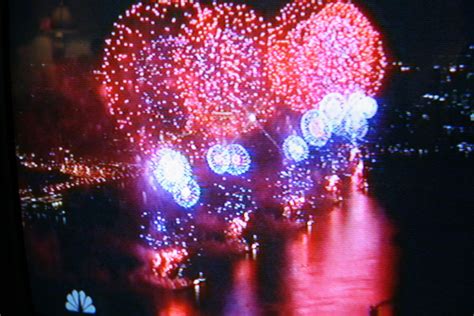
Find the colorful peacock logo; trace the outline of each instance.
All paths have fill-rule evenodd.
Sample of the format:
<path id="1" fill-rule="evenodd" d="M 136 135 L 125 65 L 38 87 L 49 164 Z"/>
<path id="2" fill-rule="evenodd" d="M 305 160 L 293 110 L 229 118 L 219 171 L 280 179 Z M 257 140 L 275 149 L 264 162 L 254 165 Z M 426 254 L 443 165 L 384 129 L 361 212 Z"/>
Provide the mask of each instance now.
<path id="1" fill-rule="evenodd" d="M 65 305 L 66 310 L 73 312 L 88 314 L 96 314 L 96 309 L 94 305 L 93 306 L 93 301 L 91 297 L 87 295 L 84 291 L 73 290 L 72 292 L 67 295 L 67 299 Z"/>

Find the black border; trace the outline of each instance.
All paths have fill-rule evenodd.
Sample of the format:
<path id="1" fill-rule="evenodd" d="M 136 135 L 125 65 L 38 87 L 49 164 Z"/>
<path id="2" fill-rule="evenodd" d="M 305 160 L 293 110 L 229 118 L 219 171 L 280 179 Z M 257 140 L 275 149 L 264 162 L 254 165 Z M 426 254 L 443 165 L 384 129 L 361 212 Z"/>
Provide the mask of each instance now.
<path id="1" fill-rule="evenodd" d="M 0 281 L 2 288 L 2 298 L 1 315 L 33 315 L 33 307 L 26 256 L 21 219 L 16 160 L 15 155 L 14 122 L 13 107 L 11 91 L 11 70 L 10 66 L 11 56 L 11 32 L 9 22 L 10 7 L 8 1 L 0 1 L 0 75 L 0 83 L 1 111 L 0 115 L 1 145 L 2 193 L 3 197 L 1 210 L 2 238 L 3 248 L 6 253 L 2 255 L 7 266 L 3 268 L 3 276 Z"/>

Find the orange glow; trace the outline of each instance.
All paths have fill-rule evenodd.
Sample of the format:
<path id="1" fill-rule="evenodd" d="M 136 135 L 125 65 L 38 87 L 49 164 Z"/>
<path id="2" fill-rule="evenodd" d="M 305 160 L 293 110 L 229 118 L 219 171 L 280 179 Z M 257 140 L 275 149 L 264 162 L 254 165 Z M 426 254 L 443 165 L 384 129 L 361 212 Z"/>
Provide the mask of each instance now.
<path id="1" fill-rule="evenodd" d="M 184 316 L 195 315 L 196 313 L 193 309 L 190 304 L 188 304 L 185 300 L 177 298 L 173 298 L 165 307 L 164 309 L 159 311 L 156 315 L 159 316 Z"/>
<path id="2" fill-rule="evenodd" d="M 188 255 L 187 249 L 171 248 L 169 249 L 163 249 L 155 253 L 152 260 L 152 269 L 154 273 L 162 277 L 168 277 Z"/>

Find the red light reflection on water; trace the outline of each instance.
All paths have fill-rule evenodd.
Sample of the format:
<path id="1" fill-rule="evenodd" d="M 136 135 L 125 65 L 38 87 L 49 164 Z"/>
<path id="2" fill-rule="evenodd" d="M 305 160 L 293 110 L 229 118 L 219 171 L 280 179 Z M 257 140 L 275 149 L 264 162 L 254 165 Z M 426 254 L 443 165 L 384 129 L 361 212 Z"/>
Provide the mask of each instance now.
<path id="1" fill-rule="evenodd" d="M 310 231 L 302 232 L 287 242 L 283 249 L 284 257 L 282 269 L 274 277 L 278 282 L 282 295 L 270 304 L 261 302 L 261 291 L 270 290 L 272 285 L 262 283 L 258 275 L 262 262 L 248 258 L 239 260 L 233 267 L 233 280 L 227 293 L 222 297 L 224 301 L 223 310 L 219 310 L 216 314 L 233 315 L 261 315 L 267 312 L 279 315 L 335 315 L 368 316 L 370 305 L 375 305 L 392 298 L 395 279 L 394 267 L 397 260 L 397 250 L 392 244 L 393 228 L 375 201 L 359 192 L 354 192 L 342 207 L 318 215 Z M 188 301 L 176 299 L 166 306 L 158 315 L 199 315 L 199 308 Z M 391 304 L 385 304 L 378 308 L 378 315 L 392 315 Z"/>
<path id="2" fill-rule="evenodd" d="M 303 234 L 287 245 L 286 254 L 288 262 L 285 281 L 288 300 L 284 306 L 286 314 L 305 315 L 368 315 L 369 305 L 375 305 L 392 297 L 394 282 L 394 264 L 397 252 L 391 244 L 393 230 L 374 201 L 360 193 L 354 192 L 349 199 L 347 205 L 339 209 L 335 209 L 320 218 L 315 224 L 311 234 Z M 379 310 L 379 315 L 391 315 L 390 306 L 381 306 Z"/>
<path id="3" fill-rule="evenodd" d="M 250 259 L 243 259 L 236 263 L 233 272 L 233 285 L 229 296 L 226 301 L 226 306 L 224 312 L 225 315 L 258 315 L 259 308 L 256 293 L 256 262 Z"/>
<path id="4" fill-rule="evenodd" d="M 376 203 L 371 198 L 355 191 L 341 208 L 337 208 L 318 217 L 310 232 L 301 233 L 288 243 L 285 248 L 285 265 L 282 275 L 276 276 L 282 279 L 283 301 L 277 303 L 272 307 L 282 315 L 369 315 L 369 306 L 378 304 L 391 298 L 393 294 L 394 282 L 394 265 L 396 261 L 396 250 L 392 244 L 393 229 Z M 256 262 L 251 260 L 242 260 L 235 266 L 233 287 L 226 300 L 225 315 L 259 315 L 265 308 L 258 305 L 256 286 Z M 378 308 L 379 315 L 392 315 L 391 305 L 385 304 Z"/>
<path id="5" fill-rule="evenodd" d="M 182 299 L 174 297 L 173 299 L 169 301 L 167 305 L 161 310 L 157 313 L 157 316 L 180 316 L 197 315 L 197 311 L 195 310 L 194 309 L 190 303 L 184 299 Z"/>

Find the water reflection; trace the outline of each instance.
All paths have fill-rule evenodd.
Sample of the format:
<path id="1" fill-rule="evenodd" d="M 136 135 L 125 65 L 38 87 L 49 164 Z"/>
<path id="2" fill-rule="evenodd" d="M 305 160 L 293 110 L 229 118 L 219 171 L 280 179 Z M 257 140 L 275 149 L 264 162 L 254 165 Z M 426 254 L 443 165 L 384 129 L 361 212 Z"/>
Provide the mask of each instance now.
<path id="1" fill-rule="evenodd" d="M 283 246 L 284 261 L 279 275 L 272 276 L 280 279 L 281 290 L 283 294 L 271 309 L 283 315 L 369 315 L 369 305 L 374 305 L 391 298 L 394 284 L 394 266 L 396 251 L 391 244 L 392 228 L 375 202 L 365 195 L 354 192 L 344 206 L 323 214 L 317 218 L 311 232 L 302 232 Z M 269 312 L 261 302 L 266 300 L 256 288 L 255 262 L 251 260 L 243 260 L 236 265 L 234 271 L 234 283 L 231 291 L 227 298 L 225 314 L 232 315 L 240 314 L 251 315 L 258 315 L 260 311 Z M 391 315 L 390 305 L 385 305 L 379 308 L 379 315 Z M 260 289 L 273 291 L 267 284 L 259 284 Z"/>
<path id="2" fill-rule="evenodd" d="M 133 314 L 163 316 L 196 315 L 369 315 L 369 307 L 391 298 L 395 280 L 394 269 L 397 254 L 392 242 L 393 229 L 376 202 L 365 195 L 354 191 L 341 207 L 326 211 L 318 210 L 311 228 L 285 234 L 268 229 L 268 237 L 260 236 L 261 245 L 255 258 L 250 254 L 235 261 L 235 257 L 213 256 L 206 257 L 202 262 L 206 280 L 199 288 L 199 294 L 195 293 L 193 288 L 179 291 L 162 291 L 152 286 L 134 283 L 129 287 L 125 284 L 122 292 L 118 286 L 104 282 L 96 275 L 94 280 L 99 280 L 99 285 L 90 284 L 90 292 L 103 293 L 94 295 L 97 305 L 105 314 L 128 315 Z M 41 250 L 29 252 L 39 270 L 50 271 L 47 275 L 53 275 L 53 271 L 44 265 L 49 262 L 41 254 L 59 253 L 58 243 L 53 242 L 57 235 L 70 242 L 62 249 L 73 249 L 85 257 L 90 253 L 84 245 L 94 245 L 93 240 L 81 239 L 65 228 L 59 233 L 46 227 L 42 230 L 31 230 L 26 239 L 32 244 L 27 248 Z M 109 264 L 109 271 L 118 275 L 127 268 L 126 257 L 119 257 L 113 247 L 106 248 L 101 243 L 96 249 L 112 249 L 105 255 L 95 260 Z M 63 278 L 58 282 L 50 281 L 46 283 L 37 277 L 35 286 L 49 291 L 38 291 L 38 301 L 49 301 L 48 293 L 55 292 L 61 298 L 64 292 Z M 58 272 L 64 265 L 66 271 L 78 272 L 81 266 L 72 260 L 54 266 Z M 63 302 L 57 305 L 47 304 L 42 305 L 45 315 L 57 314 L 53 308 L 63 308 Z M 386 305 L 379 309 L 379 315 L 391 315 L 390 305 Z M 54 251 L 44 251 L 44 245 L 53 245 Z M 74 278 L 66 288 L 75 286 Z M 120 259 L 103 259 L 107 257 Z"/>
<path id="3" fill-rule="evenodd" d="M 237 262 L 233 271 L 233 286 L 227 298 L 224 313 L 226 315 L 258 315 L 258 301 L 256 293 L 256 262 L 250 258 L 246 258 Z"/>
<path id="4" fill-rule="evenodd" d="M 173 297 L 163 309 L 158 312 L 157 316 L 185 316 L 189 315 L 198 314 L 197 313 L 187 301 L 183 298 L 181 298 Z"/>

